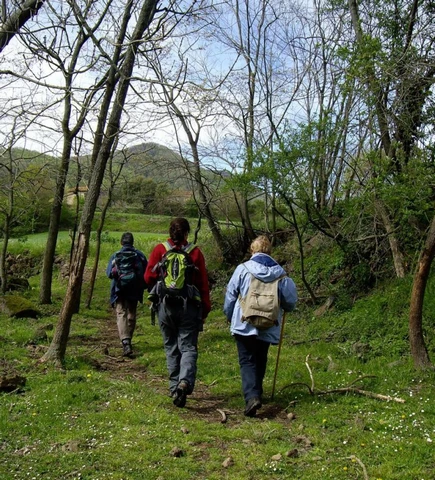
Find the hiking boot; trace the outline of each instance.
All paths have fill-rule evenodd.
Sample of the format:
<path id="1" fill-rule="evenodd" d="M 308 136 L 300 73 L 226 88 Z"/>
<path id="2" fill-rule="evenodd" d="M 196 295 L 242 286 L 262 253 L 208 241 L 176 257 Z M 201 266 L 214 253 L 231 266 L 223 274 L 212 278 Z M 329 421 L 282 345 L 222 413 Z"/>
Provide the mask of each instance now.
<path id="1" fill-rule="evenodd" d="M 186 405 L 187 393 L 189 386 L 187 382 L 183 380 L 178 384 L 177 389 L 173 395 L 173 404 L 178 407 L 182 408 Z"/>
<path id="2" fill-rule="evenodd" d="M 131 342 L 131 340 L 129 339 L 125 339 L 122 341 L 123 349 L 123 356 L 126 357 L 131 357 L 133 353 Z"/>
<path id="3" fill-rule="evenodd" d="M 245 416 L 251 417 L 255 417 L 257 410 L 263 406 L 259 397 L 253 397 L 247 401 L 244 413 Z"/>

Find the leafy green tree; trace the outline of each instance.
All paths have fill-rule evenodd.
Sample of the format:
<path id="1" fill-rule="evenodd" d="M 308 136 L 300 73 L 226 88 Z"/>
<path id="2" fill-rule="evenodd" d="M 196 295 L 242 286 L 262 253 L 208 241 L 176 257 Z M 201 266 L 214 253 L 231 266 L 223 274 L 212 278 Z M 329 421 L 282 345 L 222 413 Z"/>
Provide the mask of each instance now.
<path id="1" fill-rule="evenodd" d="M 435 65 L 432 60 L 432 45 L 435 38 L 435 33 L 429 20 L 433 14 L 430 2 L 420 2 L 414 1 L 410 3 L 391 0 L 367 9 L 364 1 L 359 4 L 354 0 L 350 0 L 348 8 L 355 36 L 355 43 L 349 48 L 352 53 L 351 73 L 367 86 L 366 103 L 373 109 L 378 128 L 381 150 L 379 156 L 385 156 L 388 162 L 388 175 L 380 180 L 395 183 L 397 177 L 412 160 L 419 148 L 419 143 L 424 142 L 426 125 L 430 122 L 426 108 L 431 97 L 431 90 L 435 76 Z M 376 201 L 379 213 L 388 235 L 398 276 L 404 276 L 406 269 L 404 262 L 403 247 L 395 233 L 397 223 L 394 213 L 379 196 Z M 378 175 L 376 171 L 372 169 L 372 176 Z"/>
<path id="2" fill-rule="evenodd" d="M 10 238 L 12 234 L 18 235 L 37 231 L 44 223 L 44 213 L 47 214 L 47 206 L 50 202 L 44 187 L 48 186 L 46 180 L 48 170 L 45 163 L 45 157 L 35 153 L 28 152 L 24 155 L 22 149 L 12 148 L 19 134 L 19 128 L 15 122 L 12 127 L 10 144 L 3 151 L 0 157 L 0 214 L 1 224 L 0 228 L 2 244 L 0 255 L 0 270 L 1 292 L 5 293 L 7 285 L 5 262 L 8 244 Z"/>
<path id="3" fill-rule="evenodd" d="M 121 187 L 121 192 L 122 200 L 130 204 L 141 204 L 145 213 L 149 213 L 150 208 L 155 200 L 156 200 L 157 184 L 155 180 L 141 176 L 136 176 L 135 178 L 126 181 Z"/>

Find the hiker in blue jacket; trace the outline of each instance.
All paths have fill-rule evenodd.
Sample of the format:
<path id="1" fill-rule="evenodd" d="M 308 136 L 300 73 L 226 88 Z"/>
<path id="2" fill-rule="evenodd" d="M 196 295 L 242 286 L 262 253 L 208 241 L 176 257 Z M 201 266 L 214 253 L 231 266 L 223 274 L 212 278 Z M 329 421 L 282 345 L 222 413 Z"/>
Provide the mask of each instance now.
<path id="1" fill-rule="evenodd" d="M 283 310 L 288 312 L 294 309 L 297 301 L 297 291 L 293 280 L 287 276 L 283 268 L 270 256 L 272 247 L 270 242 L 266 236 L 259 236 L 251 244 L 250 248 L 251 256 L 250 260 L 237 266 L 227 286 L 224 303 L 224 312 L 230 325 L 230 330 L 236 341 L 242 382 L 242 387 L 245 403 L 245 409 L 244 414 L 249 417 L 255 416 L 257 411 L 262 405 L 263 381 L 266 369 L 268 352 L 270 345 L 278 345 L 280 337 L 280 332 Z M 275 325 L 265 329 L 260 329 L 243 320 L 240 299 L 246 297 L 251 281 L 251 274 L 263 282 L 272 282 L 280 278 L 278 285 L 278 296 L 280 311 Z"/>
<path id="2" fill-rule="evenodd" d="M 133 234 L 129 232 L 124 232 L 121 238 L 121 249 L 113 254 L 110 258 L 106 270 L 106 275 L 111 279 L 110 302 L 116 313 L 116 317 L 118 332 L 123 348 L 123 356 L 131 357 L 133 353 L 131 340 L 136 326 L 137 306 L 138 302 L 142 303 L 144 291 L 146 286 L 144 280 L 144 274 L 147 264 L 147 260 L 144 254 L 139 250 L 134 247 L 134 239 Z"/>

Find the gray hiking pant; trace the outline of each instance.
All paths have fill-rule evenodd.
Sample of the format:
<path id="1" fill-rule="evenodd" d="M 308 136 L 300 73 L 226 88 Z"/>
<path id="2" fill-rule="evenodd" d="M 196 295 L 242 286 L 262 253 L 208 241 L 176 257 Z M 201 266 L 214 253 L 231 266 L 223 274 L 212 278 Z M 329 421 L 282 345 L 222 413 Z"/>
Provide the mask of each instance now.
<path id="1" fill-rule="evenodd" d="M 191 394 L 194 388 L 196 379 L 198 351 L 197 347 L 199 332 L 202 328 L 202 319 L 200 318 L 200 308 L 194 302 L 188 302 L 185 309 L 182 304 L 168 307 L 160 303 L 158 307 L 158 313 L 159 325 L 163 339 L 164 347 L 169 378 L 169 389 L 171 394 L 175 393 L 178 385 L 181 380 L 187 381 L 189 385 L 188 394 Z"/>
<path id="2" fill-rule="evenodd" d="M 124 299 L 118 298 L 115 305 L 116 317 L 119 336 L 121 341 L 125 339 L 132 339 L 134 331 L 136 326 L 137 300 Z"/>

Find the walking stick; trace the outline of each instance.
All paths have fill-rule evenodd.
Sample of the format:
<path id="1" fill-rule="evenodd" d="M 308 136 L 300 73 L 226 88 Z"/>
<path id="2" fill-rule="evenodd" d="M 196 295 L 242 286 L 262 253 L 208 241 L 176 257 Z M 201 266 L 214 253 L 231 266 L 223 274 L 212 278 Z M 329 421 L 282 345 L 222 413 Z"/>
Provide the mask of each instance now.
<path id="1" fill-rule="evenodd" d="M 286 316 L 286 312 L 284 311 L 282 318 L 278 348 L 277 356 L 276 361 L 275 371 L 274 375 L 272 391 L 271 398 L 273 401 L 274 395 L 276 382 L 278 367 L 281 348 L 283 337 L 284 327 Z"/>

